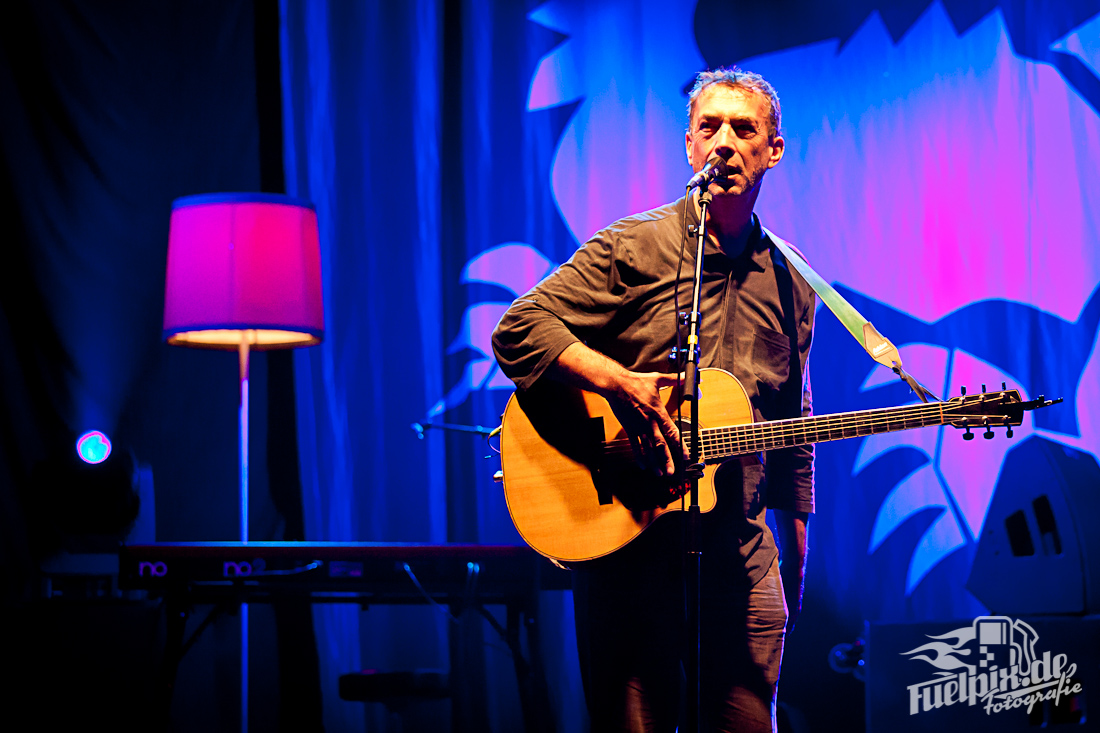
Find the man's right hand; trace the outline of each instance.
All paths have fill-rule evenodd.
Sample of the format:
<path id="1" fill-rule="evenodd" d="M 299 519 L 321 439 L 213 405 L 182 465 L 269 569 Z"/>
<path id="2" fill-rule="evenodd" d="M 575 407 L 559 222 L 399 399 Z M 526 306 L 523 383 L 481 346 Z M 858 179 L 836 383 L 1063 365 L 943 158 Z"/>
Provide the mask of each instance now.
<path id="1" fill-rule="evenodd" d="M 679 432 L 660 397 L 659 389 L 666 386 L 675 386 L 677 379 L 675 374 L 637 373 L 624 370 L 617 389 L 608 400 L 618 420 L 628 434 L 635 459 L 641 467 L 653 471 L 660 476 L 672 476 L 676 471 L 676 455 L 681 459 L 686 458 L 679 437 Z"/>
<path id="2" fill-rule="evenodd" d="M 677 384 L 676 374 L 640 373 L 629 371 L 616 362 L 577 341 L 563 351 L 547 372 L 553 379 L 599 394 L 608 400 L 617 418 L 630 438 L 631 445 L 639 465 L 660 475 L 673 475 L 676 470 L 674 455 L 686 458 L 680 442 L 677 427 L 668 413 L 659 395 L 660 388 Z"/>

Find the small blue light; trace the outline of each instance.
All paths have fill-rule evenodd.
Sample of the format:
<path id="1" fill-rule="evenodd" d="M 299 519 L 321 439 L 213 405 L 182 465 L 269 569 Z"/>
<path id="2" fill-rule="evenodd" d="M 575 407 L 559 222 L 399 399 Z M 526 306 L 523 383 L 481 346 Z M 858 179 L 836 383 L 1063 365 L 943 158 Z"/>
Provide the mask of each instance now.
<path id="1" fill-rule="evenodd" d="M 83 461 L 90 464 L 98 464 L 107 459 L 111 452 L 111 442 L 103 432 L 93 430 L 81 435 L 78 439 L 76 445 L 78 454 Z"/>

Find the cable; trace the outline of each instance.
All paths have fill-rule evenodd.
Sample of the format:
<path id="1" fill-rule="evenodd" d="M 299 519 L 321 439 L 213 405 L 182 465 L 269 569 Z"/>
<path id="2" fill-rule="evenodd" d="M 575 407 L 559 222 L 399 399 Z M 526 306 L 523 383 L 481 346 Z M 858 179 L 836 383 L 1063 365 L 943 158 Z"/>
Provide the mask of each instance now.
<path id="1" fill-rule="evenodd" d="M 323 564 L 321 561 L 312 561 L 306 565 L 298 567 L 282 570 L 272 570 L 264 568 L 262 572 L 263 576 L 287 576 L 305 573 L 318 568 Z"/>
<path id="2" fill-rule="evenodd" d="M 676 425 L 681 444 L 685 444 L 682 409 L 683 397 L 683 391 L 681 363 L 681 357 L 683 353 L 678 298 L 678 292 L 686 248 L 687 235 L 689 226 L 687 220 L 690 192 L 684 196 L 683 210 L 681 216 L 682 224 L 678 262 L 674 284 L 674 332 L 676 336 L 676 343 L 673 361 L 676 377 Z M 681 509 L 685 508 L 685 497 L 681 495 Z"/>
<path id="3" fill-rule="evenodd" d="M 402 562 L 403 569 L 425 600 L 440 612 L 448 617 L 452 623 L 459 624 L 459 619 L 451 613 L 449 609 L 440 604 L 426 591 L 417 578 L 411 567 L 407 562 Z M 476 584 L 476 577 L 479 572 L 479 564 L 472 562 L 467 562 L 466 593 L 470 592 L 472 582 Z"/>

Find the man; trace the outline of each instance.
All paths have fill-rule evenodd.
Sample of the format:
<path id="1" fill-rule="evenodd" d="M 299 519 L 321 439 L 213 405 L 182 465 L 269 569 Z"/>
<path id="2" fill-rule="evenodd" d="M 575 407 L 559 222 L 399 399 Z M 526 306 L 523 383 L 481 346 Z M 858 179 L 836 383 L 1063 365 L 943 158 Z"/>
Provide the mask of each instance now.
<path id="1" fill-rule="evenodd" d="M 561 268 L 512 305 L 494 333 L 494 348 L 502 369 L 523 391 L 548 378 L 605 396 L 632 440 L 638 461 L 659 475 L 673 475 L 684 455 L 677 429 L 659 397 L 658 388 L 676 383 L 677 366 L 667 358 L 677 343 L 677 300 L 682 311 L 690 304 L 695 245 L 690 245 L 679 268 L 682 238 L 699 220 L 698 191 L 687 199 L 618 221 L 594 236 Z M 701 367 L 723 367 L 743 383 L 757 421 L 788 418 L 811 413 L 807 363 L 814 311 L 814 292 L 775 249 L 753 212 L 765 172 L 779 163 L 784 153 L 778 97 L 765 79 L 733 68 L 701 73 L 690 95 L 686 149 L 689 165 L 698 173 L 716 156 L 727 160 L 728 174 L 708 184 L 713 200 L 708 215 L 700 311 Z M 702 516 L 702 618 L 701 723 L 709 730 L 774 731 L 775 698 L 784 638 L 800 609 L 808 514 L 813 510 L 812 447 L 803 447 L 727 461 L 716 474 L 717 507 Z M 678 722 L 685 634 L 680 519 L 679 512 L 662 517 L 625 548 L 575 567 L 574 594 L 579 654 L 593 730 L 674 731 Z M 784 552 L 781 581 L 776 545 L 765 521 L 766 508 L 773 507 Z"/>

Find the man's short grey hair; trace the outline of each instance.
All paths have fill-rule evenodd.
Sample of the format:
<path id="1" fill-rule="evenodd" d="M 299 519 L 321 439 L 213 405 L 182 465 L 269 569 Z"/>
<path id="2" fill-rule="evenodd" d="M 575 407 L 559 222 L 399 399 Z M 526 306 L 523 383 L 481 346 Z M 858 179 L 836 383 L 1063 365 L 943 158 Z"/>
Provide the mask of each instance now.
<path id="1" fill-rule="evenodd" d="M 768 99 L 770 107 L 769 123 L 772 137 L 779 135 L 781 128 L 781 109 L 778 94 L 772 85 L 759 74 L 742 70 L 736 67 L 729 67 L 700 72 L 689 94 L 688 113 L 689 132 L 697 99 L 709 86 L 718 85 L 741 90 L 759 93 Z"/>

